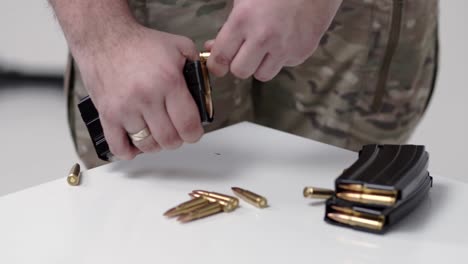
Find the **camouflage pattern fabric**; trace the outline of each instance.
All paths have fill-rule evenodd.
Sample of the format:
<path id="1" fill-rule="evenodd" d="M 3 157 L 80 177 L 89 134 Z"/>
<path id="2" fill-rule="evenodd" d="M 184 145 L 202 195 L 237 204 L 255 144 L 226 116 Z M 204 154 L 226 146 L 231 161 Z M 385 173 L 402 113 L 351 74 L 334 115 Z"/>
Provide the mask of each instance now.
<path id="1" fill-rule="evenodd" d="M 293 68 L 286 68 L 272 81 L 263 83 L 253 79 L 239 80 L 231 76 L 213 80 L 216 115 L 214 124 L 205 128 L 209 131 L 245 120 L 351 150 L 359 150 L 363 144 L 376 143 L 402 144 L 407 140 L 425 112 L 432 93 L 437 67 L 437 44 L 438 0 L 344 0 L 336 17 L 321 41 L 319 48 L 304 64 Z M 226 19 L 232 7 L 232 0 L 131 0 L 129 3 L 137 19 L 145 26 L 164 31 L 187 36 L 194 40 L 201 50 L 204 41 L 214 38 Z M 68 72 L 75 74 L 67 84 L 70 126 L 78 153 L 88 167 L 94 167 L 104 163 L 98 160 L 76 106 L 79 99 L 85 96 L 86 92 L 79 77 L 79 72 L 75 67 Z"/>

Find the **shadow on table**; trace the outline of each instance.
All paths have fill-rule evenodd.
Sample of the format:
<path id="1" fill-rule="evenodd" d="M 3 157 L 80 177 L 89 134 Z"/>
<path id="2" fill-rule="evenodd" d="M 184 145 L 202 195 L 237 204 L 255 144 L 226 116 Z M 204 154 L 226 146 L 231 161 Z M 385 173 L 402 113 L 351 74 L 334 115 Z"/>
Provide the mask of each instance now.
<path id="1" fill-rule="evenodd" d="M 184 147 L 183 151 L 179 150 L 165 152 L 163 156 L 158 153 L 154 154 L 147 154 L 141 155 L 132 161 L 125 161 L 116 163 L 112 165 L 112 170 L 122 172 L 128 177 L 132 178 L 151 177 L 157 177 L 161 179 L 174 180 L 194 181 L 207 180 L 219 177 L 231 177 L 235 175 L 234 171 L 243 166 L 247 165 L 248 160 L 244 160 L 240 155 L 232 150 L 228 152 L 221 149 L 216 149 L 206 146 L 195 146 L 194 145 Z"/>
<path id="2" fill-rule="evenodd" d="M 407 233 L 414 232 L 418 232 L 426 227 L 433 218 L 434 214 L 438 214 L 437 210 L 446 206 L 447 201 L 448 203 L 450 192 L 448 186 L 441 183 L 435 181 L 433 186 L 427 195 L 418 207 L 414 210 L 406 217 L 400 221 L 394 226 L 390 232 L 403 232 Z"/>
<path id="3" fill-rule="evenodd" d="M 326 200 L 316 200 L 318 201 L 313 201 L 309 203 L 309 206 L 314 207 L 318 207 L 323 208 L 321 207 L 325 208 L 326 204 Z"/>
<path id="4" fill-rule="evenodd" d="M 224 179 L 242 176 L 237 171 L 250 167 L 268 166 L 289 172 L 300 168 L 310 170 L 312 175 L 317 171 L 324 171 L 337 170 L 330 176 L 337 177 L 342 170 L 351 165 L 350 157 L 358 156 L 348 151 L 337 149 L 324 144 L 312 144 L 313 147 L 304 147 L 303 141 L 310 144 L 310 140 L 301 138 L 299 139 L 291 140 L 292 144 L 283 144 L 276 142 L 272 142 L 265 147 L 265 142 L 259 144 L 252 140 L 252 142 L 240 142 L 236 144 L 232 142 L 226 142 L 220 139 L 199 144 L 187 145 L 178 150 L 165 152 L 161 154 L 144 154 L 129 162 L 125 161 L 112 164 L 111 170 L 122 172 L 131 178 L 150 177 L 158 177 L 159 179 L 197 181 L 223 177 Z M 262 151 L 258 151 L 258 147 L 262 147 Z"/>

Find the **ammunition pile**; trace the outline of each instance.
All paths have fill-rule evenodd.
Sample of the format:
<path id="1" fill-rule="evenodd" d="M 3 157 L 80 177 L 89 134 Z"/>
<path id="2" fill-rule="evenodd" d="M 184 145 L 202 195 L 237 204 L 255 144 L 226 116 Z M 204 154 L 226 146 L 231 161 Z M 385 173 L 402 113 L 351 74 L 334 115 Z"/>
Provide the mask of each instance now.
<path id="1" fill-rule="evenodd" d="M 412 211 L 420 202 L 428 192 L 432 185 L 432 178 L 427 170 L 428 166 L 428 154 L 423 146 L 407 145 L 365 145 L 359 154 L 359 159 L 350 167 L 343 172 L 335 181 L 335 190 L 310 187 L 306 187 L 303 192 L 304 197 L 326 199 L 326 206 L 325 221 L 332 224 L 375 233 L 383 233 L 391 226 Z"/>
<path id="2" fill-rule="evenodd" d="M 236 197 L 231 196 L 223 194 L 201 190 L 195 190 L 188 194 L 193 198 L 167 211 L 163 214 L 168 217 L 178 217 L 178 221 L 185 223 L 196 220 L 202 218 L 214 215 L 221 212 L 232 212 L 238 207 L 239 201 Z"/>
<path id="3" fill-rule="evenodd" d="M 178 221 L 185 223 L 217 214 L 221 212 L 231 212 L 239 207 L 239 199 L 232 196 L 219 193 L 202 190 L 195 190 L 188 194 L 192 197 L 192 199 L 176 206 L 176 207 L 170 209 L 163 214 L 166 216 L 172 218 L 177 217 Z M 267 200 L 263 197 L 254 193 L 237 187 L 232 187 L 234 193 L 246 201 L 260 208 L 264 208 L 267 207 Z"/>

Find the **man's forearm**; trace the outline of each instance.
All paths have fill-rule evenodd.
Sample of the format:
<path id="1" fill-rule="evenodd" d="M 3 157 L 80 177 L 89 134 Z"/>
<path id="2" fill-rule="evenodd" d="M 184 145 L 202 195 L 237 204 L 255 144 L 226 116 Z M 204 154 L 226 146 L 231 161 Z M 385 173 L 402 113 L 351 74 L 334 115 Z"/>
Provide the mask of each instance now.
<path id="1" fill-rule="evenodd" d="M 118 45 L 120 39 L 122 39 L 136 26 L 136 21 L 132 15 L 126 0 L 49 0 L 55 12 L 61 26 L 63 30 L 69 46 L 73 53 L 93 53 L 99 50 Z"/>

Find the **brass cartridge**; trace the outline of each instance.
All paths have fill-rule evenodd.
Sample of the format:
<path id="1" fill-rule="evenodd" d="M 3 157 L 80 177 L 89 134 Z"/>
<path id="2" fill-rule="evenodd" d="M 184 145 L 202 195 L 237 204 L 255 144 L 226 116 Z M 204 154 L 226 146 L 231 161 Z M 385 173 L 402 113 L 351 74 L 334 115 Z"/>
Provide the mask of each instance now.
<path id="1" fill-rule="evenodd" d="M 173 217 L 178 216 L 182 214 L 188 213 L 188 212 L 196 210 L 205 206 L 210 202 L 205 199 L 201 197 L 200 198 L 196 198 L 183 203 L 175 207 L 170 209 L 163 214 L 168 217 Z"/>
<path id="2" fill-rule="evenodd" d="M 237 207 L 237 206 L 234 202 L 230 201 L 222 200 L 215 198 L 207 196 L 202 195 L 197 193 L 190 193 L 189 195 L 194 198 L 198 198 L 205 199 L 205 201 L 208 201 L 213 203 L 217 203 L 221 205 L 223 209 L 224 212 L 230 212 L 234 211 Z"/>
<path id="3" fill-rule="evenodd" d="M 211 54 L 210 52 L 201 52 L 199 53 L 200 61 L 202 62 L 206 62 Z"/>
<path id="4" fill-rule="evenodd" d="M 389 190 L 374 189 L 363 186 L 365 185 L 359 184 L 342 184 L 338 185 L 339 190 L 340 189 L 349 191 L 362 193 L 366 194 L 370 194 L 383 195 L 388 196 L 397 197 L 398 193 L 397 191 Z"/>
<path id="5" fill-rule="evenodd" d="M 179 216 L 178 220 L 182 222 L 182 223 L 186 223 L 191 221 L 216 214 L 223 211 L 223 210 L 222 206 L 218 203 L 214 202 L 210 203 L 205 206 L 194 211 L 192 211 L 186 214 Z"/>
<path id="6" fill-rule="evenodd" d="M 268 207 L 267 199 L 262 196 L 259 195 L 250 191 L 237 187 L 232 187 L 233 192 L 242 199 L 247 202 L 259 208 L 264 208 Z"/>
<path id="7" fill-rule="evenodd" d="M 212 90 L 209 72 L 207 66 L 207 61 L 209 57 L 212 54 L 209 52 L 202 52 L 199 54 L 200 60 L 202 73 L 204 81 L 205 86 L 204 89 L 204 101 L 207 112 L 210 117 L 214 117 L 214 109 L 212 95 Z"/>
<path id="8" fill-rule="evenodd" d="M 215 199 L 227 201 L 231 203 L 237 208 L 239 203 L 239 199 L 235 197 L 227 195 L 214 192 L 210 192 L 202 190 L 195 190 L 191 193 L 198 194 L 208 197 L 215 198 Z"/>
<path id="9" fill-rule="evenodd" d="M 380 219 L 371 219 L 363 217 L 354 216 L 346 214 L 340 213 L 329 213 L 328 212 L 327 217 L 339 223 L 340 223 L 352 226 L 356 226 L 374 230 L 380 230 L 382 229 L 384 225 L 384 221 Z"/>
<path id="10" fill-rule="evenodd" d="M 366 194 L 359 193 L 345 192 L 340 192 L 342 193 L 337 193 L 337 197 L 346 200 L 354 202 L 356 202 L 364 204 L 372 204 L 390 206 L 394 205 L 396 201 L 396 198 L 391 196 L 380 195 Z"/>
<path id="11" fill-rule="evenodd" d="M 385 218 L 383 216 L 379 216 L 371 215 L 364 213 L 356 211 L 350 208 L 333 205 L 332 204 L 331 208 L 338 213 L 346 214 L 347 215 L 365 218 L 369 219 L 373 220 L 372 219 L 380 221 L 384 221 Z"/>
<path id="12" fill-rule="evenodd" d="M 332 209 L 340 213 L 342 213 L 355 216 L 360 216 L 361 214 L 349 208 L 342 207 L 338 206 L 331 206 Z"/>
<path id="13" fill-rule="evenodd" d="M 304 197 L 308 198 L 323 199 L 327 199 L 334 195 L 335 193 L 335 191 L 330 189 L 319 188 L 313 187 L 305 187 L 303 191 L 303 193 Z"/>
<path id="14" fill-rule="evenodd" d="M 77 162 L 71 169 L 67 178 L 67 181 L 69 185 L 74 186 L 78 186 L 80 183 L 81 174 L 80 170 L 80 166 Z"/>

